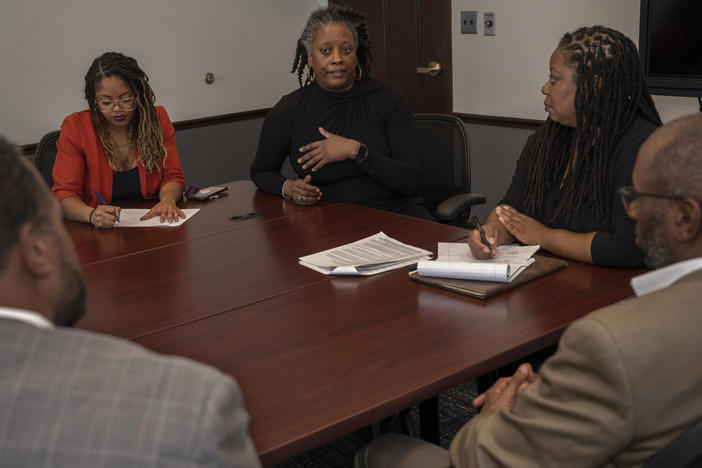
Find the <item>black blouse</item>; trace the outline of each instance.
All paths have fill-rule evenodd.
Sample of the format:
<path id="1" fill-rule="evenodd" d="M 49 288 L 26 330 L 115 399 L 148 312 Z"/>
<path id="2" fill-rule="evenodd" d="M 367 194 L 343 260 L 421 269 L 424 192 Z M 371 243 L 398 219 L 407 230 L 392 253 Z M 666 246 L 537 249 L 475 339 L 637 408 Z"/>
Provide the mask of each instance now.
<path id="1" fill-rule="evenodd" d="M 250 171 L 252 179 L 260 190 L 280 195 L 285 179 L 280 172 L 286 156 L 299 178 L 312 175 L 311 184 L 318 186 L 326 198 L 365 205 L 390 211 L 403 211 L 411 202 L 411 195 L 419 189 L 418 156 L 413 143 L 413 116 L 406 98 L 394 85 L 367 78 L 354 84 L 350 90 L 342 92 L 330 92 L 313 83 L 284 96 L 269 113 L 264 122 L 257 152 Z M 324 138 L 318 131 L 319 126 L 332 133 L 364 143 L 368 149 L 368 157 L 360 163 L 349 160 L 328 164 L 315 172 L 303 169 L 296 161 L 301 155 L 298 148 Z"/>
<path id="2" fill-rule="evenodd" d="M 126 171 L 115 171 L 113 174 L 113 188 L 111 204 L 117 206 L 125 205 L 138 202 L 144 201 L 141 190 L 138 168 L 136 165 L 133 169 Z"/>
<path id="3" fill-rule="evenodd" d="M 532 217 L 550 228 L 564 229 L 578 233 L 596 232 L 591 244 L 591 256 L 595 264 L 623 267 L 645 267 L 643 253 L 635 243 L 635 221 L 628 216 L 617 192 L 619 187 L 631 185 L 631 177 L 639 148 L 648 136 L 656 129 L 657 125 L 639 117 L 630 126 L 619 141 L 609 162 L 607 181 L 607 190 L 610 195 L 603 219 L 597 220 L 589 203 L 583 203 L 580 209 L 568 222 L 558 221 L 554 223 L 551 219 L 563 194 L 559 186 L 555 185 L 545 195 L 541 210 Z M 500 204 L 510 205 L 521 212 L 529 169 L 528 158 L 523 150 L 510 186 Z M 533 134 L 525 146 L 527 149 L 533 142 Z"/>

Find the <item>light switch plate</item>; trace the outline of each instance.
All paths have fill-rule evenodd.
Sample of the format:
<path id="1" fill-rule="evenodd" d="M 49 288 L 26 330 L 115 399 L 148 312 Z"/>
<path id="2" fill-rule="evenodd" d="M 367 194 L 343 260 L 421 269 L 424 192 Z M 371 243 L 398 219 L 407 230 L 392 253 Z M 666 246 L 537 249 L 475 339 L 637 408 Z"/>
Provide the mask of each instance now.
<path id="1" fill-rule="evenodd" d="M 496 36 L 495 21 L 495 12 L 484 12 L 484 36 Z"/>

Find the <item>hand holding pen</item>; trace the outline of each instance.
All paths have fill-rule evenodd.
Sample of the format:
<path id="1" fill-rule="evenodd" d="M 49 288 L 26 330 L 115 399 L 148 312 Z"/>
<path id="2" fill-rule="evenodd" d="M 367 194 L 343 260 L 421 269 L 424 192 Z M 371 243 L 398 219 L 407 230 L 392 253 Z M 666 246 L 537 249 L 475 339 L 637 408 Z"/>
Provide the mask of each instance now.
<path id="1" fill-rule="evenodd" d="M 497 245 L 496 241 L 497 237 L 497 232 L 492 226 L 488 225 L 481 226 L 477 217 L 477 215 L 473 214 L 470 221 L 474 228 L 469 237 L 468 242 L 469 246 L 474 257 L 481 259 L 485 259 L 490 258 L 497 254 Z"/>
<path id="2" fill-rule="evenodd" d="M 102 204 L 94 208 L 89 215 L 89 223 L 96 227 L 104 229 L 113 227 L 117 223 L 119 222 L 119 217 L 121 208 L 109 205 L 98 191 L 95 191 L 95 194 Z"/>

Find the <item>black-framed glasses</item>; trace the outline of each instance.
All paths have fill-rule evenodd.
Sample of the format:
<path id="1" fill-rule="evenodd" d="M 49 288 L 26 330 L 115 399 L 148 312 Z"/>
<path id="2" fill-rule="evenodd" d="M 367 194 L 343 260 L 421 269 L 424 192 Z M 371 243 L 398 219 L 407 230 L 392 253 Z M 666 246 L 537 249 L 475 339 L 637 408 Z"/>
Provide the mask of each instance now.
<path id="1" fill-rule="evenodd" d="M 120 110 L 126 112 L 134 110 L 136 107 L 136 97 L 130 97 L 114 101 L 106 99 L 96 99 L 96 104 L 97 108 L 101 113 L 105 113 L 113 111 L 115 105 L 119 106 Z"/>
<path id="2" fill-rule="evenodd" d="M 677 200 L 683 200 L 687 197 L 673 195 L 657 194 L 648 193 L 640 192 L 635 191 L 632 186 L 625 186 L 618 189 L 618 192 L 620 196 L 625 209 L 629 209 L 630 205 L 636 198 L 641 197 L 649 197 L 662 199 Z"/>

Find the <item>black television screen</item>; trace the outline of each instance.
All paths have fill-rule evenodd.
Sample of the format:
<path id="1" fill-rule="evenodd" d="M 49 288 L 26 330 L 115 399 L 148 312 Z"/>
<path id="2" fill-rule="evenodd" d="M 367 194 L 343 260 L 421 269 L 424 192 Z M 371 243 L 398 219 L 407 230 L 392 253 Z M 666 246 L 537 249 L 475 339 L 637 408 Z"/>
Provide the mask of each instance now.
<path id="1" fill-rule="evenodd" d="M 639 47 L 647 82 L 652 94 L 702 97 L 702 0 L 641 0 L 640 31 Z"/>

